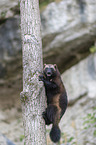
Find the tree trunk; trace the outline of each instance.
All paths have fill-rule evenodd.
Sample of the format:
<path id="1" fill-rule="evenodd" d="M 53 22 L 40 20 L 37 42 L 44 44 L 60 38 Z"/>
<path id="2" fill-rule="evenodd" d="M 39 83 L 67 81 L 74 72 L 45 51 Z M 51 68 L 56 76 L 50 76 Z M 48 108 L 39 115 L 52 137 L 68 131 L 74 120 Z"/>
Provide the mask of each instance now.
<path id="1" fill-rule="evenodd" d="M 40 30 L 40 21 L 39 4 L 38 0 L 21 0 L 20 6 L 21 16 L 21 25 L 22 43 L 23 63 L 23 92 L 21 92 L 21 102 L 23 118 L 24 129 L 25 139 L 25 144 L 28 145 L 46 145 L 45 128 L 44 120 L 42 118 L 42 112 L 44 111 L 45 107 L 45 97 L 44 92 L 43 83 L 38 80 L 38 76 L 40 72 L 41 72 L 43 68 L 42 57 L 42 46 Z"/>

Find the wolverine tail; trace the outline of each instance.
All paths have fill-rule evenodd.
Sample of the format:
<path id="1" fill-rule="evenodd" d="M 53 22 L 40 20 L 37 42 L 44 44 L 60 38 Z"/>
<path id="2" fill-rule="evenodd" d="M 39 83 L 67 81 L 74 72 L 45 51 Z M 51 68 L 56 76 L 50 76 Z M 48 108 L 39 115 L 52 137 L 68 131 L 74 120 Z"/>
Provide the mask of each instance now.
<path id="1" fill-rule="evenodd" d="M 51 131 L 50 132 L 50 136 L 51 140 L 55 143 L 59 141 L 61 136 L 61 132 L 58 125 L 53 125 Z"/>

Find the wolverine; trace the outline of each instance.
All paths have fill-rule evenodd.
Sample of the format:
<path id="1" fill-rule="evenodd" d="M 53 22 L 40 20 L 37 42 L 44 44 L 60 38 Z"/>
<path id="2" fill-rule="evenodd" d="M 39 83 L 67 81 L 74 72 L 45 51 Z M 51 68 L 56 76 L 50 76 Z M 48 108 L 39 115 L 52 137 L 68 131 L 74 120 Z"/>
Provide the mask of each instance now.
<path id="1" fill-rule="evenodd" d="M 61 79 L 60 73 L 58 69 L 56 64 L 45 64 L 44 67 L 43 72 L 40 76 L 39 74 L 39 80 L 42 81 L 43 81 L 45 87 L 45 91 L 47 99 L 47 106 L 46 110 L 42 114 L 45 121 L 45 124 L 48 125 L 52 124 L 52 128 L 50 132 L 50 136 L 51 140 L 55 143 L 59 141 L 61 136 L 61 132 L 59 126 L 60 119 L 61 119 L 65 112 L 67 107 L 68 102 L 67 99 L 67 94 L 65 88 Z"/>

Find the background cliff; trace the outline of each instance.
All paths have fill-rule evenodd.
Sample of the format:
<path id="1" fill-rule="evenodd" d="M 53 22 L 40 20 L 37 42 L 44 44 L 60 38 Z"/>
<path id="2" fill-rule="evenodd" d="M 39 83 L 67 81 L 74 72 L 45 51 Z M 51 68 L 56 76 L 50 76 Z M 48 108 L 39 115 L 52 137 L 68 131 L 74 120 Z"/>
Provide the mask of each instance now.
<path id="1" fill-rule="evenodd" d="M 42 35 L 43 49 L 43 53 L 44 63 L 55 63 L 57 64 L 62 75 L 63 80 L 68 93 L 69 105 L 68 109 L 59 126 L 62 128 L 62 136 L 61 143 L 65 145 L 68 141 L 70 144 L 83 145 L 95 145 L 96 141 L 94 134 L 96 127 L 92 126 L 87 129 L 83 129 L 86 125 L 84 117 L 88 117 L 87 115 L 95 112 L 94 108 L 96 105 L 96 57 L 95 53 L 91 54 L 91 52 L 95 52 L 96 48 L 96 0 L 92 1 L 88 0 L 54 0 L 53 2 L 50 0 L 40 0 L 41 20 Z M 22 89 L 22 55 L 21 46 L 20 21 L 20 15 L 19 4 L 17 0 L 4 0 L 0 2 L 0 132 L 5 135 L 18 145 L 23 145 L 23 133 L 21 113 L 21 109 L 19 95 Z M 48 136 L 48 144 L 52 144 Z M 49 128 L 47 128 L 47 132 L 49 132 Z"/>

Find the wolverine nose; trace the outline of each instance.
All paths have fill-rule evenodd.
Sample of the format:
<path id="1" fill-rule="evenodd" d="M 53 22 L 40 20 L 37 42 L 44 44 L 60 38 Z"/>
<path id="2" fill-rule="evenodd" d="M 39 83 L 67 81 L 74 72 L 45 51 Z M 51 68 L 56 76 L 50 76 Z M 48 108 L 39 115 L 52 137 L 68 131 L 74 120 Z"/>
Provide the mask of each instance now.
<path id="1" fill-rule="evenodd" d="M 51 70 L 49 70 L 51 69 L 47 70 L 47 75 L 51 75 Z"/>
<path id="2" fill-rule="evenodd" d="M 49 72 L 48 70 L 47 74 L 51 74 L 50 70 Z"/>

